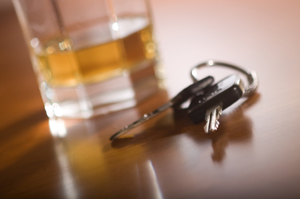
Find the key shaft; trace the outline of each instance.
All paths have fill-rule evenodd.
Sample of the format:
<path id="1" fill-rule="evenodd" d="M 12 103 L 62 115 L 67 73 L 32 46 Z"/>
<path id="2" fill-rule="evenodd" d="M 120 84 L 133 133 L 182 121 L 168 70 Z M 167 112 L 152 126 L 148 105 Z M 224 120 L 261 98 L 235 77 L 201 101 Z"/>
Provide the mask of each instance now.
<path id="1" fill-rule="evenodd" d="M 110 138 L 111 141 L 117 138 L 145 122 L 166 110 L 171 107 L 177 107 L 192 97 L 196 96 L 197 94 L 203 90 L 213 84 L 214 78 L 210 76 L 207 77 L 199 81 L 192 84 L 184 89 L 168 102 L 162 106 L 147 114 L 144 114 L 143 117 L 137 120 L 131 124 L 126 126 L 122 129 L 114 134 Z"/>
<path id="2" fill-rule="evenodd" d="M 204 127 L 204 131 L 207 133 L 211 132 L 216 131 L 219 125 L 219 121 L 218 120 L 222 112 L 222 106 L 221 104 L 217 104 L 206 111 L 206 115 L 205 117 L 206 123 Z"/>

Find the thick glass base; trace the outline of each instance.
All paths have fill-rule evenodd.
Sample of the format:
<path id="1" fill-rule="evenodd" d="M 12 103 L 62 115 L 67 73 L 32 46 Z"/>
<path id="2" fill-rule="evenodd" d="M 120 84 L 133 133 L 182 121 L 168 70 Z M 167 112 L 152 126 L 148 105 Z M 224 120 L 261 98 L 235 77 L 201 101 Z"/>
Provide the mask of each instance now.
<path id="1" fill-rule="evenodd" d="M 141 101 L 156 93 L 163 85 L 163 79 L 157 77 L 156 66 L 154 63 L 145 63 L 136 68 L 136 70 L 129 73 L 124 73 L 120 76 L 109 79 L 109 80 L 91 84 L 82 84 L 72 87 L 52 87 L 43 81 L 40 87 L 45 106 L 46 112 L 49 118 L 57 117 L 72 118 L 88 118 L 99 115 L 121 110 L 135 106 Z"/>

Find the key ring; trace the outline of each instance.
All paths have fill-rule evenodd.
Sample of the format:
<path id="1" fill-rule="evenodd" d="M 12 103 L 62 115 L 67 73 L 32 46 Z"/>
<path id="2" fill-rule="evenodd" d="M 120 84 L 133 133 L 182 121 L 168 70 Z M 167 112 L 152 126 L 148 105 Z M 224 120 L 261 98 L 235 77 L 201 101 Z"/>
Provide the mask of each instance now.
<path id="1" fill-rule="evenodd" d="M 221 62 L 216 62 L 212 60 L 208 60 L 207 62 L 204 62 L 196 66 L 191 69 L 191 77 L 195 83 L 191 85 L 184 89 L 167 103 L 164 105 L 147 114 L 144 114 L 142 118 L 139 119 L 131 124 L 126 126 L 122 129 L 111 136 L 110 139 L 112 141 L 148 120 L 160 113 L 171 107 L 175 107 L 181 104 L 188 99 L 193 96 L 211 86 L 213 82 L 213 77 L 209 76 L 201 80 L 198 80 L 197 75 L 197 69 L 204 66 L 223 66 L 231 68 L 237 70 L 246 75 L 249 83 L 247 87 L 243 91 L 239 97 L 244 96 L 248 96 L 254 93 L 258 86 L 258 81 L 257 76 L 255 71 L 248 72 L 248 71 L 242 68 L 235 65 L 230 64 Z M 228 106 L 228 102 L 223 104 Z M 233 98 L 225 98 L 231 100 Z M 222 108 L 222 105 L 218 106 Z M 217 121 L 216 117 L 214 121 Z M 227 107 L 223 107 L 224 109 Z"/>
<path id="2" fill-rule="evenodd" d="M 191 77 L 194 82 L 198 81 L 197 73 L 197 69 L 207 66 L 222 66 L 230 68 L 238 71 L 246 75 L 248 82 L 248 86 L 245 87 L 245 91 L 243 95 L 243 97 L 246 97 L 251 95 L 254 94 L 258 86 L 258 78 L 256 72 L 253 70 L 248 72 L 248 71 L 238 66 L 232 64 L 221 62 L 210 60 L 207 61 L 202 63 L 201 63 L 192 68 L 190 73 Z"/>

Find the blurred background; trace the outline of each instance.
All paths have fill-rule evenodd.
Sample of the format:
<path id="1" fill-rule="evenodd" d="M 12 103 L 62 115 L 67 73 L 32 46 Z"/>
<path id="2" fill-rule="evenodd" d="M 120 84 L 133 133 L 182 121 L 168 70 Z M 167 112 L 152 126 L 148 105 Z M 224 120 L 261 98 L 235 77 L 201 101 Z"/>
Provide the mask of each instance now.
<path id="1" fill-rule="evenodd" d="M 20 124 L 26 123 L 33 119 L 32 117 L 39 118 L 47 118 L 44 114 L 43 106 L 34 74 L 32 69 L 28 51 L 12 3 L 10 0 L 0 0 L 0 45 L 1 43 L 0 52 L 0 72 L 1 76 L 0 81 L 0 109 L 2 113 L 0 116 L 0 131 Z"/>
<path id="2" fill-rule="evenodd" d="M 0 155 L 8 168 L 3 170 L 3 183 L 8 194 L 21 193 L 29 194 L 39 191 L 40 196 L 59 191 L 59 183 L 68 173 L 55 164 L 54 159 L 67 159 L 70 165 L 62 168 L 75 168 L 72 174 L 79 184 L 84 196 L 92 191 L 99 195 L 99 187 L 112 194 L 118 194 L 125 190 L 136 195 L 138 187 L 129 183 L 137 165 L 143 168 L 144 162 L 149 162 L 145 168 L 145 174 L 151 168 L 156 171 L 157 179 L 144 176 L 145 182 L 159 181 L 164 198 L 186 197 L 197 198 L 202 194 L 203 198 L 239 198 L 247 196 L 255 198 L 294 198 L 299 197 L 300 161 L 299 155 L 300 145 L 299 123 L 300 113 L 299 107 L 300 91 L 299 75 L 300 51 L 300 0 L 150 0 L 153 9 L 154 27 L 162 62 L 165 68 L 167 91 L 171 97 L 192 82 L 189 76 L 190 68 L 207 59 L 214 59 L 234 63 L 257 71 L 260 83 L 257 96 L 231 114 L 223 114 L 219 133 L 210 136 L 199 130 L 203 128 L 203 124 L 191 125 L 173 123 L 173 115 L 168 113 L 164 120 L 158 120 L 142 129 L 150 134 L 157 131 L 160 135 L 154 134 L 152 141 L 146 134 L 141 134 L 141 142 L 133 142 L 123 147 L 113 148 L 108 139 L 112 133 L 156 106 L 164 103 L 165 98 L 158 98 L 135 108 L 103 118 L 98 118 L 82 122 L 82 128 L 69 128 L 76 132 L 68 134 L 65 139 L 54 143 L 49 131 L 47 119 L 21 30 L 10 0 L 0 0 L 0 133 L 3 148 Z M 219 77 L 224 75 L 222 69 L 210 69 L 209 73 Z M 215 158 L 215 151 L 220 152 L 222 158 Z M 91 123 L 92 131 L 85 127 L 85 123 Z M 147 184 L 142 188 L 155 192 Z M 201 70 L 201 76 L 208 74 L 208 70 Z M 116 168 L 121 169 L 114 173 Z"/>
<path id="3" fill-rule="evenodd" d="M 4 12 L 5 12 L 5 10 L 13 9 L 12 8 L 11 1 L 9 0 L 2 0 L 0 3 L 0 9 L 1 13 Z"/>

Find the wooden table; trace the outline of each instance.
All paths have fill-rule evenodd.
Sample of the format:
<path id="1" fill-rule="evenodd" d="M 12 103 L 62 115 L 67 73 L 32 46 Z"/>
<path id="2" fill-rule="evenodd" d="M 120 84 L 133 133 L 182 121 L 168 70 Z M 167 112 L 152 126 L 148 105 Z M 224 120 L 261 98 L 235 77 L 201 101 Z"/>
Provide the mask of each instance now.
<path id="1" fill-rule="evenodd" d="M 0 191 L 0 198 L 166 198 L 300 198 L 300 134 L 299 129 L 300 105 L 300 1 L 294 0 L 277 1 L 267 0 L 256 1 L 246 0 L 213 0 L 207 1 L 197 0 L 151 0 L 157 36 L 161 56 L 166 69 L 167 88 L 134 108 L 87 120 L 62 120 L 50 122 L 51 131 L 44 110 L 21 31 L 14 12 L 11 7 L 0 15 Z M 221 125 L 218 131 L 210 135 L 204 134 L 203 123 L 194 126 L 188 119 L 176 115 L 170 110 L 161 116 L 146 123 L 134 132 L 135 137 L 121 140 L 112 144 L 108 139 L 112 133 L 149 111 L 164 103 L 191 82 L 189 75 L 190 68 L 200 62 L 212 58 L 231 62 L 257 71 L 260 83 L 257 94 L 225 112 L 220 121 Z M 224 75 L 222 70 L 208 70 L 202 72 L 218 76 Z"/>

